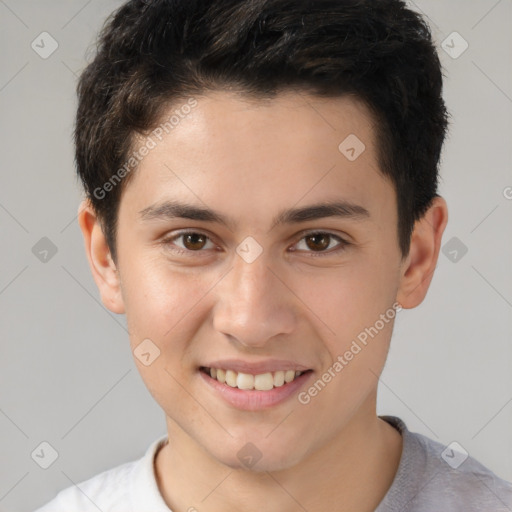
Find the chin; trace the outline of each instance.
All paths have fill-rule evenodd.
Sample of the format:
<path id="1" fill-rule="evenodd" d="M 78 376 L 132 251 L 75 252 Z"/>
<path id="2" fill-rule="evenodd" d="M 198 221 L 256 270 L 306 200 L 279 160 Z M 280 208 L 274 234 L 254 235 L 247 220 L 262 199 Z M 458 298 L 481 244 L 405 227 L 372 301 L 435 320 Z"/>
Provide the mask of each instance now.
<path id="1" fill-rule="evenodd" d="M 234 446 L 232 450 L 213 450 L 209 452 L 217 461 L 235 470 L 242 470 L 255 473 L 272 472 L 286 470 L 298 464 L 305 457 L 305 453 L 297 451 L 297 446 L 287 446 L 282 442 L 275 442 L 270 443 L 264 438 L 259 441 L 254 438 L 254 441 L 233 442 Z"/>

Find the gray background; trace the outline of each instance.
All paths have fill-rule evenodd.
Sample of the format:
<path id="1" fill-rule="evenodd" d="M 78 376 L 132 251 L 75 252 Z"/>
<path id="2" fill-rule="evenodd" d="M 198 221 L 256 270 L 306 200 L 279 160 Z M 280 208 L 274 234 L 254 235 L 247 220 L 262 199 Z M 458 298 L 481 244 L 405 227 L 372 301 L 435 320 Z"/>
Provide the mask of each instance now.
<path id="1" fill-rule="evenodd" d="M 87 264 L 75 215 L 82 194 L 74 175 L 72 138 L 76 77 L 86 62 L 96 33 L 105 17 L 122 2 L 110 0 L 38 1 L 0 0 L 0 105 L 1 111 L 0 250 L 0 510 L 27 512 L 53 498 L 57 491 L 119 464 L 141 457 L 152 440 L 165 433 L 164 416 L 141 381 L 130 353 L 124 318 L 109 313 L 101 304 Z M 397 320 L 389 359 L 381 380 L 378 413 L 402 416 L 410 428 L 445 444 L 458 441 L 468 452 L 503 478 L 512 481 L 512 303 L 511 240 L 512 186 L 511 162 L 512 118 L 511 0 L 444 1 L 418 0 L 410 6 L 427 14 L 435 36 L 446 75 L 445 97 L 453 118 L 442 161 L 441 194 L 447 199 L 451 217 L 442 243 L 448 245 L 441 257 L 428 296 L 419 308 L 402 312 Z M 45 440 L 60 454 L 54 464 L 44 471 L 30 455 Z M 44 60 L 30 46 L 43 30 L 49 32 L 59 45 L 53 54 Z M 48 237 L 58 250 L 43 263 L 31 250 L 42 237 Z M 457 52 L 461 47 L 451 32 L 458 31 L 470 46 L 457 58 L 450 57 L 440 46 L 445 39 Z M 462 243 L 469 251 L 462 256 Z"/>

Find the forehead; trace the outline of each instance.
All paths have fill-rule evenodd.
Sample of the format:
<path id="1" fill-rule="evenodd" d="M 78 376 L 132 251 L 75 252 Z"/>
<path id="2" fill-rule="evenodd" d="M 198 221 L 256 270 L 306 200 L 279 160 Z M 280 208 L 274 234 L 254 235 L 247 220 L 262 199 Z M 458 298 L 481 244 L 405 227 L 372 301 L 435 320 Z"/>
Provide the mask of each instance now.
<path id="1" fill-rule="evenodd" d="M 213 92 L 182 103 L 174 103 L 162 116 L 154 130 L 145 138 L 138 139 L 134 149 L 141 148 L 150 137 L 154 145 L 140 163 L 128 191 L 136 187 L 138 205 L 143 209 L 159 201 L 180 198 L 208 204 L 216 203 L 216 210 L 234 209 L 239 214 L 261 214 L 275 204 L 277 210 L 301 201 L 336 200 L 340 198 L 382 209 L 380 197 L 394 201 L 394 191 L 389 181 L 383 177 L 378 168 L 374 119 L 364 104 L 352 97 L 322 98 L 302 93 L 282 93 L 271 99 L 257 100 L 226 92 Z M 183 108 L 187 104 L 194 107 Z"/>
<path id="2" fill-rule="evenodd" d="M 272 98 L 255 98 L 239 93 L 212 91 L 205 95 L 194 98 L 196 107 L 188 108 L 185 101 L 176 103 L 162 115 L 158 125 L 164 129 L 163 136 L 173 133 L 173 138 L 177 144 L 193 145 L 197 148 L 200 143 L 210 143 L 227 153 L 234 154 L 241 145 L 246 152 L 252 147 L 269 150 L 281 147 L 291 147 L 295 150 L 287 156 L 291 158 L 296 154 L 327 150 L 339 150 L 338 145 L 347 135 L 353 135 L 363 142 L 369 153 L 373 153 L 375 145 L 375 119 L 363 102 L 352 96 L 325 98 L 310 95 L 304 92 L 283 92 Z M 170 127 L 168 121 L 173 118 L 174 124 Z"/>

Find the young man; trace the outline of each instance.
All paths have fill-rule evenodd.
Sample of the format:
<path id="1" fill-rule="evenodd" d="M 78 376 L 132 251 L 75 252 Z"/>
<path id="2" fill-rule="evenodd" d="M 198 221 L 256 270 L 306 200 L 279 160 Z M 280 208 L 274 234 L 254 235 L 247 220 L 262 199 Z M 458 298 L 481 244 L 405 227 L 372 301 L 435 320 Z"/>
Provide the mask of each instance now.
<path id="1" fill-rule="evenodd" d="M 400 0 L 255 0 L 151 1 L 133 0 L 120 7 L 103 30 L 98 53 L 81 77 L 75 139 L 78 170 L 88 196 L 78 213 L 89 262 L 105 307 L 126 315 L 135 362 L 146 385 L 166 415 L 168 435 L 154 442 L 142 459 L 114 468 L 63 491 L 39 512 L 131 511 L 135 512 L 322 511 L 352 512 L 501 511 L 512 510 L 512 486 L 470 457 L 462 461 L 453 449 L 443 457 L 444 446 L 410 430 L 398 417 L 376 415 L 377 384 L 386 360 L 396 312 L 415 307 L 424 300 L 434 272 L 447 219 L 447 205 L 437 193 L 437 168 L 447 125 L 439 61 L 426 24 Z"/>

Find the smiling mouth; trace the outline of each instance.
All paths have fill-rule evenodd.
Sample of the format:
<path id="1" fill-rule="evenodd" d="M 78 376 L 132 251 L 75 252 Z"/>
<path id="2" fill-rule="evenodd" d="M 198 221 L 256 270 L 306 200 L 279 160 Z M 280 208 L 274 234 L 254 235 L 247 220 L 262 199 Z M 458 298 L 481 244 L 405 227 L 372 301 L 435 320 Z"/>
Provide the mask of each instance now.
<path id="1" fill-rule="evenodd" d="M 269 391 L 275 388 L 284 386 L 292 382 L 297 378 L 306 373 L 310 373 L 312 370 L 301 371 L 291 370 L 281 370 L 259 374 L 255 375 L 251 374 L 216 368 L 200 367 L 200 371 L 205 374 L 221 383 L 233 388 L 237 388 L 243 390 Z"/>

